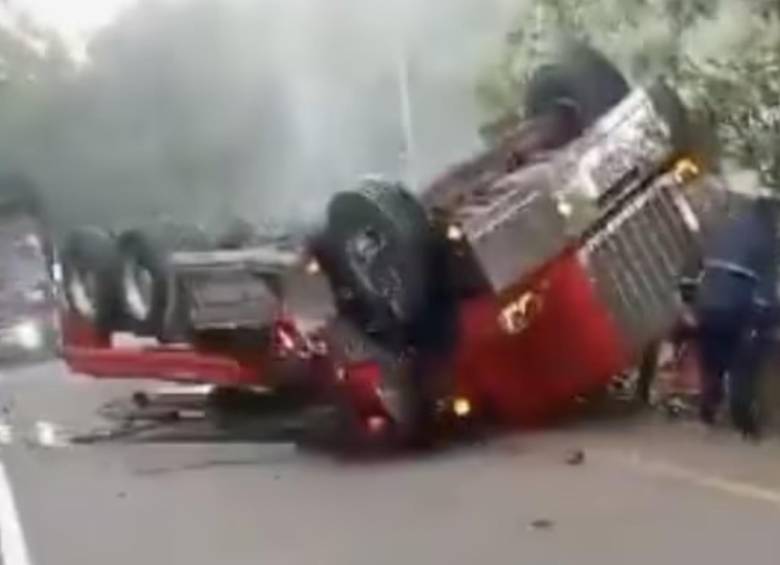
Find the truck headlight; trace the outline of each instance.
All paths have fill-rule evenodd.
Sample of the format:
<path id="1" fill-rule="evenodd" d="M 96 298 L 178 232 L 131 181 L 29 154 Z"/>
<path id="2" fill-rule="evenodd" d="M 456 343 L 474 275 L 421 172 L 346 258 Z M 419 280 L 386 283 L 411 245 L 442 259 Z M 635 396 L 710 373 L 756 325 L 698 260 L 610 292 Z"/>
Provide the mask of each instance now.
<path id="1" fill-rule="evenodd" d="M 312 275 L 316 275 L 320 273 L 322 269 L 321 265 L 315 258 L 311 258 L 305 265 L 305 270 L 307 274 Z"/>
<path id="2" fill-rule="evenodd" d="M 446 235 L 448 240 L 455 242 L 460 241 L 464 238 L 464 233 L 462 229 L 457 225 L 453 224 L 448 226 Z"/>
<path id="3" fill-rule="evenodd" d="M 25 349 L 32 350 L 39 349 L 43 344 L 43 334 L 41 329 L 35 322 L 22 322 L 14 327 L 12 331 L 19 345 Z"/>
<path id="4" fill-rule="evenodd" d="M 558 213 L 565 218 L 571 217 L 574 211 L 573 206 L 571 203 L 565 200 L 560 200 L 557 205 Z"/>
<path id="5" fill-rule="evenodd" d="M 471 403 L 467 398 L 463 397 L 459 397 L 453 400 L 452 408 L 455 415 L 460 418 L 465 418 L 469 416 L 472 411 L 472 407 Z"/>

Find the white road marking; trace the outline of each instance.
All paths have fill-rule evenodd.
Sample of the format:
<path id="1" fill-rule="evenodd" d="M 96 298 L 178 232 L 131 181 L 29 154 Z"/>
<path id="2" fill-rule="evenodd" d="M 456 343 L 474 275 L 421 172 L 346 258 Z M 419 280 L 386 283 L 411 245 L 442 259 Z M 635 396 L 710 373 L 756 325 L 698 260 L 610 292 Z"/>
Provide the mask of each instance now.
<path id="1" fill-rule="evenodd" d="M 205 396 L 213 392 L 215 387 L 210 384 L 205 384 L 201 385 L 172 385 L 160 386 L 153 389 L 152 393 L 163 396 L 168 395 L 201 395 Z"/>
<path id="2" fill-rule="evenodd" d="M 11 426 L 0 420 L 0 446 L 6 446 L 10 445 L 13 441 L 13 432 Z"/>
<path id="3" fill-rule="evenodd" d="M 19 516 L 10 481 L 4 465 L 0 459 L 0 565 L 31 565 L 30 553 Z M 0 446 L 6 446 L 11 444 L 13 440 L 13 429 L 6 421 L 0 420 Z M 0 372 L 0 381 L 6 375 Z"/>
<path id="4" fill-rule="evenodd" d="M 754 483 L 745 481 L 733 480 L 726 477 L 701 472 L 697 470 L 666 461 L 647 459 L 637 452 L 628 455 L 624 453 L 619 454 L 613 453 L 609 454 L 610 459 L 618 459 L 621 464 L 628 465 L 637 469 L 641 472 L 651 476 L 687 482 L 699 487 L 717 491 L 728 495 L 760 501 L 780 508 L 780 491 Z"/>
<path id="5" fill-rule="evenodd" d="M 52 422 L 44 421 L 39 421 L 35 423 L 34 431 L 35 440 L 37 444 L 43 447 L 50 448 L 61 448 L 68 447 L 69 443 L 61 428 Z"/>
<path id="6" fill-rule="evenodd" d="M 4 466 L 0 461 L 0 561 L 5 565 L 28 565 L 32 563 L 25 536 L 22 527 L 8 476 Z"/>

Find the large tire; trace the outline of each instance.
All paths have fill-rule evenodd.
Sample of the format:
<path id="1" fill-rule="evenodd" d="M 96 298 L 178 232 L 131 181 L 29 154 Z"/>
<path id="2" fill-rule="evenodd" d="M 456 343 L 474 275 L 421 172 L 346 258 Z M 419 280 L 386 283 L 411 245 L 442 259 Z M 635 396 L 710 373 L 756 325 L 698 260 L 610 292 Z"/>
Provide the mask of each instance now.
<path id="1" fill-rule="evenodd" d="M 181 319 L 186 309 L 183 303 L 183 297 L 172 270 L 170 258 L 172 252 L 183 250 L 208 250 L 212 245 L 203 232 L 196 228 L 187 226 L 163 225 L 150 229 L 137 229 L 124 232 L 119 239 L 121 261 L 120 298 L 123 310 L 133 331 L 140 335 L 152 335 L 165 340 L 173 333 L 179 334 L 187 323 Z"/>
<path id="2" fill-rule="evenodd" d="M 381 181 L 368 181 L 356 191 L 338 193 L 329 205 L 326 229 L 320 243 L 321 260 L 333 288 L 339 311 L 369 334 L 396 343 L 409 335 L 409 331 L 423 316 L 430 293 L 430 264 L 433 235 L 425 213 L 418 201 L 400 185 Z"/>
<path id="3" fill-rule="evenodd" d="M 629 93 L 629 86 L 622 74 L 599 52 L 584 44 L 578 42 L 565 45 L 557 57 L 556 62 L 544 65 L 537 69 L 528 84 L 525 101 L 526 118 L 535 118 L 563 112 L 570 126 L 570 140 L 575 137 L 623 99 Z"/>
<path id="4" fill-rule="evenodd" d="M 119 284 L 119 256 L 116 242 L 110 234 L 96 227 L 83 227 L 72 232 L 65 242 L 62 252 L 63 286 L 66 300 L 71 311 L 90 322 L 99 330 L 109 332 L 115 329 L 119 320 L 118 288 Z"/>

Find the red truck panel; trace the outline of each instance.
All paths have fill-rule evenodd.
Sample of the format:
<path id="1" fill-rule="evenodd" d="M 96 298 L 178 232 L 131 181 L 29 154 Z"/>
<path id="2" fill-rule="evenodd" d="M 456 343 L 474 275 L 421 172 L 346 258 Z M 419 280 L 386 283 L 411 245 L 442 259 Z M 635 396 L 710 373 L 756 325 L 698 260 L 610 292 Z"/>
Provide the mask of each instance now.
<path id="1" fill-rule="evenodd" d="M 90 375 L 96 378 L 120 378 L 157 379 L 169 381 L 207 383 L 226 386 L 262 386 L 269 370 L 271 359 L 259 346 L 258 353 L 238 355 L 234 352 L 222 352 L 209 349 L 197 349 L 190 345 L 162 346 L 112 346 L 110 338 L 95 331 L 88 323 L 66 314 L 62 322 L 64 341 L 63 358 L 73 372 Z"/>
<path id="2" fill-rule="evenodd" d="M 216 355 L 212 353 L 202 353 L 192 349 L 152 348 L 113 348 L 65 347 L 65 357 L 72 371 L 100 378 L 119 378 L 124 374 L 125 378 L 156 379 L 178 382 L 207 383 L 226 386 L 257 386 L 263 384 L 259 377 L 263 370 L 256 365 L 244 365 L 233 357 Z"/>
<path id="3" fill-rule="evenodd" d="M 548 266 L 528 285 L 500 300 L 492 296 L 482 296 L 463 304 L 460 317 L 461 341 L 455 360 L 456 383 L 459 391 L 492 411 L 503 421 L 514 424 L 535 424 L 560 413 L 579 395 L 593 391 L 608 384 L 612 377 L 629 365 L 629 351 L 604 305 L 600 301 L 584 269 L 573 252 L 568 252 Z M 505 305 L 530 290 L 538 295 L 540 308 L 524 331 L 511 336 L 502 327 L 498 320 Z"/>

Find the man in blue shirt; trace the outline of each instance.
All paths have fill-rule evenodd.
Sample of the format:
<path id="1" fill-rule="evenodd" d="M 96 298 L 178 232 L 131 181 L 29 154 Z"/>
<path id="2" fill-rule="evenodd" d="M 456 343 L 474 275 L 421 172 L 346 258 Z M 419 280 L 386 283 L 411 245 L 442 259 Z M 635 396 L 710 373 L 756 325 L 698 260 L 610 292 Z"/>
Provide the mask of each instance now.
<path id="1" fill-rule="evenodd" d="M 733 424 L 747 437 L 758 437 L 759 429 L 756 407 L 756 383 L 762 364 L 768 353 L 777 316 L 777 273 L 778 242 L 777 238 L 778 198 L 768 190 L 761 190 L 748 206 L 715 235 L 705 256 L 702 280 L 695 301 L 695 310 L 699 328 L 698 339 L 703 374 L 701 416 L 706 423 L 713 423 L 723 395 L 724 380 L 728 379 L 728 391 Z"/>

